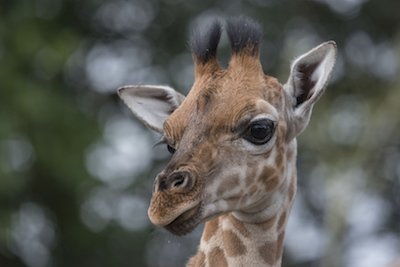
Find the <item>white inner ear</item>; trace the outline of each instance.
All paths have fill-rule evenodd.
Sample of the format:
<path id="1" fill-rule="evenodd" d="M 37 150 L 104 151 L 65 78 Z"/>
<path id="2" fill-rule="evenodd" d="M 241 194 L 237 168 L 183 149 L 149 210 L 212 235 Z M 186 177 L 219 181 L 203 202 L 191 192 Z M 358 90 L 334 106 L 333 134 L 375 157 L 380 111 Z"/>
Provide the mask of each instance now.
<path id="1" fill-rule="evenodd" d="M 325 55 L 323 60 L 322 60 L 317 68 L 313 74 L 312 73 L 311 80 L 316 81 L 318 81 L 317 82 L 312 90 L 313 92 L 316 88 L 319 89 L 326 87 L 326 86 L 328 82 L 335 63 L 336 58 L 336 54 L 334 50 L 333 49 L 329 50 L 328 50 L 326 55 Z"/>
<path id="2" fill-rule="evenodd" d="M 287 116 L 290 120 L 289 125 L 287 139 L 291 140 L 303 131 L 307 125 L 311 114 L 312 108 L 315 103 L 321 96 L 325 90 L 335 63 L 337 51 L 335 43 L 331 41 L 322 44 L 296 59 L 291 66 L 291 74 L 287 82 L 284 86 L 284 90 L 291 102 L 291 106 L 288 107 Z"/>
<path id="3" fill-rule="evenodd" d="M 181 105 L 185 98 L 185 97 L 173 89 L 167 86 L 159 86 L 139 85 L 137 86 L 125 86 L 118 89 L 118 94 L 124 102 L 141 121 L 152 130 L 161 133 L 163 132 L 163 123 L 170 114 Z"/>
<path id="4" fill-rule="evenodd" d="M 306 100 L 299 104 L 295 111 L 298 114 L 306 111 L 311 108 L 313 104 L 317 101 L 324 91 L 328 82 L 335 63 L 336 55 L 336 45 L 332 42 L 327 42 L 313 49 L 307 53 L 299 57 L 292 65 L 292 74 L 291 72 L 292 80 L 292 93 L 294 97 L 298 97 L 300 95 L 305 93 L 308 96 Z M 307 79 L 315 83 L 309 88 L 304 88 L 304 83 Z M 318 66 L 307 75 L 310 70 L 307 70 L 307 66 L 311 68 L 316 65 Z M 305 70 L 305 73 L 301 72 L 300 69 Z"/>

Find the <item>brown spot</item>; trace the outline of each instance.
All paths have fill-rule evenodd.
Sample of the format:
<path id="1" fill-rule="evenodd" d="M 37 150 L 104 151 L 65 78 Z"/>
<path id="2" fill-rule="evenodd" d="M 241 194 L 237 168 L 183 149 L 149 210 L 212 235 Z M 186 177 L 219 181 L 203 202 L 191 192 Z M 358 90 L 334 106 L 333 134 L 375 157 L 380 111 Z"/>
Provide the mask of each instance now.
<path id="1" fill-rule="evenodd" d="M 271 265 L 275 264 L 275 260 L 277 252 L 277 243 L 276 241 L 274 242 L 268 242 L 259 248 L 259 252 L 261 257 L 264 261 L 267 264 L 273 266 Z"/>
<path id="2" fill-rule="evenodd" d="M 268 242 L 261 246 L 259 250 L 260 255 L 265 262 L 270 265 L 274 265 L 275 263 L 281 259 L 283 250 L 283 242 L 285 233 L 284 231 L 279 235 L 277 240 L 273 242 Z"/>
<path id="3" fill-rule="evenodd" d="M 257 185 L 254 185 L 250 188 L 249 193 L 250 196 L 255 194 L 258 189 Z"/>
<path id="4" fill-rule="evenodd" d="M 284 231 L 280 234 L 279 234 L 277 242 L 276 256 L 275 259 L 277 262 L 280 258 L 281 259 L 283 251 L 283 247 L 284 241 L 285 231 Z"/>
<path id="5" fill-rule="evenodd" d="M 276 172 L 274 167 L 270 166 L 272 165 L 268 165 L 263 168 L 262 172 L 259 177 L 259 181 L 264 181 L 270 177 Z"/>
<path id="6" fill-rule="evenodd" d="M 239 185 L 239 177 L 238 175 L 234 175 L 234 176 L 227 179 L 226 180 L 225 182 L 221 183 L 217 190 L 217 195 L 219 196 L 225 192 L 225 191 L 229 191 L 233 189 Z"/>
<path id="7" fill-rule="evenodd" d="M 200 249 L 198 253 L 198 254 L 194 256 L 188 261 L 187 266 L 188 267 L 205 267 L 205 255 Z"/>
<path id="8" fill-rule="evenodd" d="M 256 225 L 264 231 L 267 231 L 271 229 L 274 225 L 277 218 L 277 214 L 269 220 L 265 222 L 257 224 Z"/>
<path id="9" fill-rule="evenodd" d="M 216 218 L 207 222 L 206 222 L 204 230 L 202 239 L 206 242 L 208 242 L 209 241 L 211 237 L 215 235 L 218 229 L 219 225 L 219 220 L 220 219 Z"/>
<path id="10" fill-rule="evenodd" d="M 282 141 L 279 141 L 283 144 L 285 140 L 286 131 L 287 129 L 286 124 L 285 122 L 281 120 L 279 124 L 280 140 Z"/>
<path id="11" fill-rule="evenodd" d="M 288 191 L 289 200 L 292 201 L 293 201 L 296 191 L 297 183 L 297 176 L 296 172 L 293 172 L 291 181 Z"/>
<path id="12" fill-rule="evenodd" d="M 200 250 L 197 258 L 196 267 L 198 266 L 199 267 L 204 267 L 205 265 L 205 254 L 201 251 Z"/>
<path id="13" fill-rule="evenodd" d="M 285 212 L 283 212 L 280 217 L 278 222 L 278 226 L 277 231 L 280 231 L 284 225 L 287 217 L 287 213 Z"/>
<path id="14" fill-rule="evenodd" d="M 248 186 L 253 183 L 255 178 L 256 172 L 256 168 L 249 167 L 246 173 L 246 185 Z"/>
<path id="15" fill-rule="evenodd" d="M 237 235 L 231 230 L 227 230 L 223 231 L 223 239 L 225 247 L 225 252 L 226 250 L 228 257 L 233 257 L 242 255 L 246 253 L 246 248 L 243 243 Z"/>
<path id="16" fill-rule="evenodd" d="M 265 182 L 265 190 L 268 191 L 272 191 L 279 185 L 280 179 L 279 175 L 277 174 L 275 174 L 275 175 L 271 177 L 267 180 Z"/>
<path id="17" fill-rule="evenodd" d="M 264 182 L 265 188 L 267 191 L 271 191 L 275 189 L 279 184 L 280 179 L 279 175 L 274 168 L 268 165 L 266 166 L 265 166 L 259 178 L 259 180 Z"/>
<path id="18" fill-rule="evenodd" d="M 224 267 L 228 267 L 228 265 L 227 261 L 223 252 L 220 248 L 216 247 L 208 254 L 208 260 L 209 266 Z"/>
<path id="19" fill-rule="evenodd" d="M 243 222 L 238 220 L 231 214 L 229 215 L 233 226 L 245 237 L 249 238 L 251 235 L 250 233 L 245 226 Z"/>
<path id="20" fill-rule="evenodd" d="M 283 146 L 281 145 L 278 149 L 277 155 L 275 161 L 275 165 L 278 166 L 282 166 L 283 162 L 285 158 L 284 159 L 285 154 L 285 150 Z"/>

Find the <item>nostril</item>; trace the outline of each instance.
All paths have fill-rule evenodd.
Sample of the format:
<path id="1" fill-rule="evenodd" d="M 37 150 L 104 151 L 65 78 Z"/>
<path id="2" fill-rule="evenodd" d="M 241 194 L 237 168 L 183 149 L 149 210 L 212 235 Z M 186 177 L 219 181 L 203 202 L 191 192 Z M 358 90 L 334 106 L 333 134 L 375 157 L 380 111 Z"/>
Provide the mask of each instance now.
<path id="1" fill-rule="evenodd" d="M 186 171 L 177 171 L 173 173 L 172 173 L 169 178 L 169 188 L 172 189 L 177 189 L 186 191 L 187 190 L 191 190 L 194 185 L 194 179 L 191 173 Z"/>
<path id="2" fill-rule="evenodd" d="M 173 188 L 184 187 L 186 185 L 187 181 L 187 176 L 183 176 L 179 177 L 175 178 L 176 179 L 172 182 L 172 186 Z"/>

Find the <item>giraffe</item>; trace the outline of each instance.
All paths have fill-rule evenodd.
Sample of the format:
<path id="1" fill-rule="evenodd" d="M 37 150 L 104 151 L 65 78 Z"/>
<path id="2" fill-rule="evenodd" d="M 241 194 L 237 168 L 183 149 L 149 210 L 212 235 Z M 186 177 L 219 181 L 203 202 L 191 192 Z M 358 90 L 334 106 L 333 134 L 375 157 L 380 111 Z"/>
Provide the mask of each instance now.
<path id="1" fill-rule="evenodd" d="M 189 234 L 199 223 L 206 222 L 197 253 L 186 263 L 190 267 L 249 266 L 281 266 L 284 236 L 288 218 L 297 188 L 297 173 L 296 166 L 297 144 L 296 138 L 308 124 L 313 106 L 325 90 L 336 60 L 337 50 L 335 42 L 329 40 L 297 58 L 292 64 L 288 81 L 283 85 L 275 78 L 265 75 L 260 60 L 260 45 L 262 29 L 259 23 L 249 18 L 241 16 L 227 20 L 226 29 L 232 52 L 228 67 L 224 69 L 217 60 L 217 49 L 222 31 L 221 22 L 214 21 L 206 30 L 194 32 L 189 40 L 195 67 L 195 82 L 186 97 L 169 87 L 142 85 L 120 87 L 118 93 L 123 101 L 146 126 L 162 135 L 162 141 L 173 155 L 166 168 L 156 176 L 152 191 L 152 197 L 148 212 L 151 222 L 179 236 Z"/>

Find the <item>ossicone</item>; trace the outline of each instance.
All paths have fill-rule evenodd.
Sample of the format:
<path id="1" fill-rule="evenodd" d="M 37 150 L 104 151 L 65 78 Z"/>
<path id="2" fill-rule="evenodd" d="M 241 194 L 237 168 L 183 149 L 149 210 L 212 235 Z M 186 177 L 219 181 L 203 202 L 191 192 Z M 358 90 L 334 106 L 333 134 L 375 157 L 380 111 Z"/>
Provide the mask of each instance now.
<path id="1" fill-rule="evenodd" d="M 262 36 L 263 31 L 261 25 L 256 21 L 250 18 L 244 16 L 240 16 L 240 17 L 229 19 L 227 23 L 227 32 L 231 47 L 233 55 L 242 54 L 248 56 L 259 56 L 260 50 L 260 44 Z"/>
<path id="2" fill-rule="evenodd" d="M 221 35 L 222 31 L 221 23 L 216 19 L 209 27 L 202 29 L 198 29 L 194 30 L 189 40 L 189 44 L 192 52 L 195 63 L 204 65 L 212 60 L 216 60 L 217 54 L 217 50 Z"/>
<path id="3" fill-rule="evenodd" d="M 226 25 L 226 30 L 230 43 L 232 54 L 232 60 L 242 65 L 245 63 L 255 66 L 262 71 L 259 60 L 260 50 L 260 46 L 262 35 L 262 28 L 259 23 L 252 19 L 244 16 L 228 19 Z M 189 40 L 189 44 L 191 49 L 195 66 L 195 78 L 203 76 L 205 74 L 210 74 L 215 73 L 222 68 L 217 59 L 217 52 L 218 46 L 222 32 L 222 27 L 220 22 L 216 20 L 207 27 L 198 29 L 193 32 Z M 236 65 L 231 60 L 229 65 Z M 249 61 L 245 59 L 250 59 Z"/>

